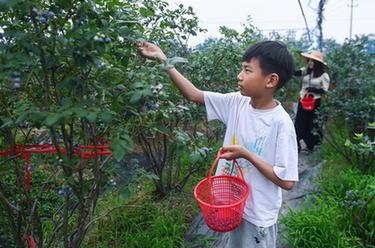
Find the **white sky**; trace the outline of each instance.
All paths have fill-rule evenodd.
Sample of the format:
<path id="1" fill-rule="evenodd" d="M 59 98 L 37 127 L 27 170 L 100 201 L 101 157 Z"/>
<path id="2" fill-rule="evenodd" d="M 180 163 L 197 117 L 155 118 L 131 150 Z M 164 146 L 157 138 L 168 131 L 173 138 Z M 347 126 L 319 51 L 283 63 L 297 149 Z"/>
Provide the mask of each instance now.
<path id="1" fill-rule="evenodd" d="M 297 39 L 301 33 L 305 31 L 305 23 L 297 0 L 232 0 L 228 1 L 220 0 L 168 0 L 171 7 L 181 3 L 187 6 L 192 6 L 200 22 L 200 27 L 207 29 L 209 31 L 199 35 L 190 39 L 189 44 L 194 45 L 204 41 L 205 38 L 220 36 L 218 31 L 220 26 L 226 26 L 242 32 L 242 24 L 246 22 L 247 16 L 251 16 L 253 25 L 262 30 L 264 35 L 268 36 L 273 30 L 277 31 L 281 34 L 286 34 L 287 29 L 296 29 Z M 339 42 L 342 42 L 349 37 L 350 21 L 350 5 L 352 1 L 354 6 L 353 11 L 352 38 L 357 34 L 366 34 L 375 33 L 375 0 L 333 0 L 328 0 L 325 7 L 323 25 L 323 38 L 332 38 Z M 318 6 L 318 0 L 300 0 L 308 23 L 309 29 L 311 30 L 316 27 L 316 21 L 317 17 L 316 10 L 312 9 Z M 311 7 L 308 6 L 309 1 Z"/>

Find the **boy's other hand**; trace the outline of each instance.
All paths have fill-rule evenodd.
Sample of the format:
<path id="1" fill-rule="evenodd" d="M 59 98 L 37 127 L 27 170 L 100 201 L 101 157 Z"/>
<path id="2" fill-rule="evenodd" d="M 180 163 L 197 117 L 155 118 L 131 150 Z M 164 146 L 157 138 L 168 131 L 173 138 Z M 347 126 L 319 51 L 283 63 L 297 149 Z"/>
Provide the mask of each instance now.
<path id="1" fill-rule="evenodd" d="M 136 42 L 137 47 L 140 49 L 140 55 L 145 58 L 161 62 L 165 61 L 167 58 L 163 51 L 156 45 L 152 43 L 141 40 L 140 40 Z"/>
<path id="2" fill-rule="evenodd" d="M 240 145 L 229 145 L 231 146 L 222 147 L 221 150 L 221 154 L 220 158 L 228 160 L 231 160 L 239 158 L 244 157 L 245 154 L 247 150 L 242 146 Z"/>

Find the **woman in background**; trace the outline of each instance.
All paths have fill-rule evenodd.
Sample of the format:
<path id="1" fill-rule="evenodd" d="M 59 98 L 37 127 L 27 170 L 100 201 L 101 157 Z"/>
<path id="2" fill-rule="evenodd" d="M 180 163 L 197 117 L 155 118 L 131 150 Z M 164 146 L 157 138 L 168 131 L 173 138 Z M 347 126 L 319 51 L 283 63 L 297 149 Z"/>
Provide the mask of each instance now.
<path id="1" fill-rule="evenodd" d="M 297 112 L 295 120 L 295 125 L 298 148 L 299 152 L 301 149 L 300 142 L 301 138 L 305 142 L 307 150 L 313 151 L 314 147 L 319 144 L 322 138 L 322 127 L 316 121 L 321 102 L 321 97 L 329 88 L 330 79 L 328 75 L 325 71 L 327 64 L 323 59 L 323 54 L 318 51 L 313 51 L 309 53 L 301 53 L 301 56 L 306 65 L 306 66 L 295 72 L 294 76 L 302 76 L 302 87 L 300 93 L 300 100 L 298 104 Z M 306 95 L 312 97 L 314 102 L 312 109 L 307 109 L 304 104 L 301 103 Z"/>

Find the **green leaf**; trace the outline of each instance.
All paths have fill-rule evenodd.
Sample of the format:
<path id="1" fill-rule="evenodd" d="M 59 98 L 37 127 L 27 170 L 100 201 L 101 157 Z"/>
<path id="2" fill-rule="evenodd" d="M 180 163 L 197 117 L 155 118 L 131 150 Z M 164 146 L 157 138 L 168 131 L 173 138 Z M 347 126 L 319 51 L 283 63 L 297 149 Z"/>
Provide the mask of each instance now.
<path id="1" fill-rule="evenodd" d="M 151 173 L 145 173 L 144 176 L 149 179 L 154 180 L 160 180 L 160 179 L 155 173 L 149 172 Z"/>
<path id="2" fill-rule="evenodd" d="M 126 151 L 124 147 L 124 143 L 119 139 L 118 138 L 111 141 L 111 145 L 110 146 L 113 153 L 114 158 L 118 161 L 121 161 L 125 155 Z"/>
<path id="3" fill-rule="evenodd" d="M 106 123 L 107 123 L 107 124 L 112 122 L 114 117 L 112 113 L 109 111 L 104 111 L 106 112 L 102 112 L 100 116 L 101 116 L 101 120 Z"/>
<path id="4" fill-rule="evenodd" d="M 131 196 L 132 194 L 132 192 L 129 186 L 124 186 L 126 187 L 121 187 L 120 189 L 120 193 L 122 197 L 127 198 Z"/>
<path id="5" fill-rule="evenodd" d="M 204 136 L 204 133 L 197 131 L 196 134 L 199 138 L 200 137 Z"/>
<path id="6" fill-rule="evenodd" d="M 17 5 L 17 4 L 22 1 L 20 0 L 0 0 L 0 10 L 5 11 L 7 11 L 9 7 L 10 8 Z"/>
<path id="7" fill-rule="evenodd" d="M 355 133 L 355 138 L 356 140 L 360 140 L 363 139 L 364 134 L 362 133 Z"/>
<path id="8" fill-rule="evenodd" d="M 153 129 L 160 133 L 162 133 L 168 135 L 170 132 L 170 130 L 166 127 L 163 125 L 161 125 L 160 123 L 156 125 L 156 127 L 155 125 Z"/>
<path id="9" fill-rule="evenodd" d="M 47 115 L 45 112 L 31 112 L 29 116 L 32 121 L 38 122 L 42 122 L 46 119 Z"/>
<path id="10" fill-rule="evenodd" d="M 148 9 L 149 8 L 141 7 L 140 10 L 140 14 L 144 17 L 156 16 L 155 15 L 155 13 Z"/>
<path id="11" fill-rule="evenodd" d="M 188 63 L 187 59 L 186 59 L 182 57 L 171 57 L 173 58 L 169 58 L 168 61 L 170 64 L 184 63 Z"/>
<path id="12" fill-rule="evenodd" d="M 56 124 L 59 120 L 60 119 L 60 115 L 53 113 L 51 114 L 49 114 L 46 119 L 45 121 L 45 125 L 50 126 L 52 126 Z"/>
<path id="13" fill-rule="evenodd" d="M 183 110 L 189 111 L 190 110 L 187 106 L 181 105 L 177 105 L 177 108 L 179 108 Z"/>
<path id="14" fill-rule="evenodd" d="M 11 118 L 7 117 L 8 118 L 5 118 L 2 120 L 3 124 L 0 128 L 5 128 L 3 127 L 11 126 L 13 124 L 13 120 Z"/>
<path id="15" fill-rule="evenodd" d="M 142 96 L 141 92 L 139 91 L 135 91 L 133 95 L 132 93 L 132 96 L 129 101 L 131 102 L 129 103 L 134 103 L 132 104 L 139 102 L 141 100 Z"/>
<path id="16" fill-rule="evenodd" d="M 27 110 L 26 112 L 21 113 L 21 115 L 17 118 L 16 123 L 18 124 L 23 122 L 26 118 L 28 114 Z"/>
<path id="17" fill-rule="evenodd" d="M 166 59 L 162 65 L 161 66 L 166 70 L 171 68 L 174 67 L 175 64 L 180 63 L 188 63 L 188 62 L 185 58 L 179 57 L 174 57 Z"/>
<path id="18" fill-rule="evenodd" d="M 95 121 L 97 117 L 97 112 L 90 112 L 85 118 L 91 123 Z"/>
<path id="19" fill-rule="evenodd" d="M 85 117 L 85 115 L 86 113 L 84 108 L 77 107 L 73 109 L 73 113 L 79 118 Z"/>
<path id="20" fill-rule="evenodd" d="M 189 158 L 190 156 L 190 162 L 192 163 L 196 163 L 202 160 L 203 156 L 202 155 L 199 151 L 194 151 L 190 154 Z"/>
<path id="21" fill-rule="evenodd" d="M 120 84 L 115 87 L 115 88 L 119 90 L 124 90 L 127 88 L 122 84 Z"/>
<path id="22" fill-rule="evenodd" d="M 122 160 L 126 153 L 130 151 L 133 147 L 134 144 L 130 137 L 126 132 L 122 131 L 122 133 L 118 134 L 113 134 L 114 136 L 112 137 L 115 137 L 111 139 L 111 144 L 110 146 L 113 153 L 113 157 L 118 161 Z"/>
<path id="23" fill-rule="evenodd" d="M 181 130 L 177 132 L 176 138 L 181 144 L 185 144 L 190 140 L 189 135 L 185 132 Z"/>
<path id="24" fill-rule="evenodd" d="M 352 145 L 351 141 L 348 139 L 346 139 L 344 146 L 349 147 L 353 146 Z"/>

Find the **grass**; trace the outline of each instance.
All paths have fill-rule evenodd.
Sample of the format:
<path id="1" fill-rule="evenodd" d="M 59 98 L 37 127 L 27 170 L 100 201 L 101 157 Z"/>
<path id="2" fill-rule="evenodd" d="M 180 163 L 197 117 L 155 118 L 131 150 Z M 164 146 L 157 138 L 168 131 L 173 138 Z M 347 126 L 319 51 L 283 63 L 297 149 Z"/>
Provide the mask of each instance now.
<path id="1" fill-rule="evenodd" d="M 294 211 L 290 211 L 288 215 L 282 219 L 282 223 L 286 225 L 287 241 L 293 247 L 299 247 L 303 248 L 314 247 L 330 247 L 334 248 L 355 247 L 359 248 L 366 247 L 374 247 L 373 244 L 363 242 L 360 237 L 357 226 L 353 219 L 353 214 L 358 214 L 359 207 L 363 205 L 363 201 L 367 199 L 373 190 L 375 185 L 375 176 L 363 174 L 361 171 L 347 163 L 343 157 L 336 153 L 328 146 L 323 146 L 323 154 L 324 162 L 322 179 L 319 184 L 321 193 L 310 197 L 305 203 L 305 208 L 298 212 Z M 371 230 L 374 222 L 372 212 L 375 207 L 375 203 L 368 205 L 368 211 L 361 217 L 361 223 L 367 230 Z M 373 234 L 367 233 L 369 240 L 373 237 Z"/>
<path id="2" fill-rule="evenodd" d="M 97 216 L 105 215 L 97 221 L 88 235 L 82 247 L 160 247 L 182 247 L 184 243 L 184 236 L 191 222 L 199 210 L 193 195 L 193 190 L 198 178 L 192 178 L 183 192 L 174 192 L 164 198 L 158 198 L 152 192 L 152 182 L 142 182 L 145 187 L 139 188 L 137 184 L 133 187 L 136 191 L 131 198 L 124 198 L 119 190 L 107 195 L 98 203 Z M 115 209 L 107 215 L 106 214 L 110 209 Z"/>
<path id="3" fill-rule="evenodd" d="M 130 192 L 130 198 L 124 193 L 124 189 L 120 187 L 116 190 L 103 196 L 98 202 L 96 213 L 97 220 L 87 235 L 82 247 L 98 248 L 111 247 L 119 248 L 124 247 L 130 248 L 135 247 L 140 248 L 145 247 L 149 248 L 156 247 L 185 247 L 185 234 L 194 218 L 200 210 L 193 194 L 194 188 L 198 182 L 205 177 L 210 167 L 210 164 L 216 154 L 209 154 L 205 161 L 201 162 L 203 167 L 196 173 L 190 177 L 183 191 L 174 191 L 162 199 L 154 194 L 155 186 L 149 176 L 133 181 L 128 188 Z M 183 156 L 182 159 L 189 163 L 189 156 Z"/>

